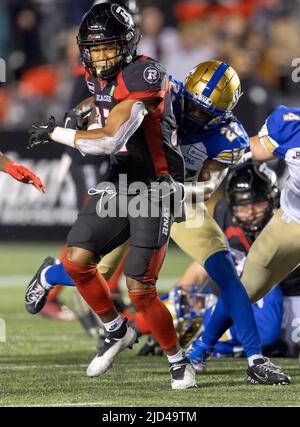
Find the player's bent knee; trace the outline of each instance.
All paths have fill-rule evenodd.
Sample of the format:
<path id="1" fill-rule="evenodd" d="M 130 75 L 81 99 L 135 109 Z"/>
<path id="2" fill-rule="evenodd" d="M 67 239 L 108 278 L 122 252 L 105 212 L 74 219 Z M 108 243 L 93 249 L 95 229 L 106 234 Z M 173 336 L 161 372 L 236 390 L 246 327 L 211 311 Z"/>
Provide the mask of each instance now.
<path id="1" fill-rule="evenodd" d="M 144 283 L 131 277 L 126 277 L 126 284 L 129 291 L 133 291 L 146 290 L 154 286 L 152 285 L 154 284 L 148 282 Z"/>
<path id="2" fill-rule="evenodd" d="M 85 249 L 76 247 L 68 247 L 67 249 L 66 260 L 85 265 L 97 264 L 96 263 L 96 259 L 93 253 Z"/>
<path id="3" fill-rule="evenodd" d="M 129 289 L 134 289 L 135 284 L 141 289 L 147 289 L 156 285 L 157 278 L 167 249 L 167 245 L 163 245 L 162 247 L 156 248 L 146 248 L 134 246 L 131 246 L 129 253 L 126 258 L 124 266 L 124 273 L 127 278 L 127 285 Z"/>
<path id="4" fill-rule="evenodd" d="M 83 282 L 94 279 L 97 276 L 98 272 L 96 264 L 90 263 L 77 262 L 75 256 L 73 256 L 71 260 L 67 255 L 67 257 L 63 263 L 66 271 L 73 280 L 76 285 L 77 286 L 81 284 Z"/>

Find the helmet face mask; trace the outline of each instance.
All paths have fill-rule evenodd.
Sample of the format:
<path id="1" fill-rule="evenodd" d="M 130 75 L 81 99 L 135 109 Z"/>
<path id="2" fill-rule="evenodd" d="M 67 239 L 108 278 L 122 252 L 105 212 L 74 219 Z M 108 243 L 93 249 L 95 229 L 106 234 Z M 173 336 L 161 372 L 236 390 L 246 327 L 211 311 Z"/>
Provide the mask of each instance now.
<path id="1" fill-rule="evenodd" d="M 275 172 L 268 167 L 265 163 L 258 165 L 250 165 L 238 170 L 233 171 L 229 176 L 226 184 L 225 195 L 230 207 L 232 217 L 234 222 L 241 227 L 244 232 L 254 235 L 262 230 L 272 216 L 277 206 L 279 191 L 277 185 L 277 180 Z"/>
<path id="2" fill-rule="evenodd" d="M 273 210 L 273 207 L 270 199 L 263 200 L 253 200 L 247 203 L 238 205 L 232 206 L 232 211 L 236 221 L 243 230 L 250 233 L 255 233 L 261 230 L 265 224 L 266 220 L 270 218 L 270 215 Z"/>
<path id="3" fill-rule="evenodd" d="M 102 43 L 98 45 L 94 45 L 86 48 L 88 50 L 85 54 L 87 62 L 97 78 L 101 79 L 106 79 L 114 75 L 121 69 L 122 65 L 122 59 L 121 48 L 117 42 L 112 43 Z M 97 53 L 103 51 L 106 53 L 104 57 L 101 56 L 100 59 L 97 59 Z"/>
<path id="4" fill-rule="evenodd" d="M 139 40 L 139 36 L 131 15 L 120 5 L 116 3 L 102 3 L 95 6 L 85 14 L 80 25 L 77 41 L 83 63 L 87 71 L 102 80 L 106 80 L 116 75 L 123 67 L 131 62 L 136 54 L 137 45 Z M 99 66 L 100 60 L 93 61 L 91 53 L 91 47 L 94 46 L 113 46 L 114 44 L 119 47 L 119 52 L 113 57 L 106 58 L 100 62 L 105 62 L 104 66 Z"/>
<path id="5" fill-rule="evenodd" d="M 198 99 L 192 94 L 190 93 L 182 86 L 183 104 L 183 117 L 186 124 L 187 125 L 193 128 L 194 131 L 205 130 L 217 126 L 221 123 L 224 123 L 233 116 L 232 111 L 226 111 L 218 109 L 211 105 L 209 106 L 204 102 Z"/>

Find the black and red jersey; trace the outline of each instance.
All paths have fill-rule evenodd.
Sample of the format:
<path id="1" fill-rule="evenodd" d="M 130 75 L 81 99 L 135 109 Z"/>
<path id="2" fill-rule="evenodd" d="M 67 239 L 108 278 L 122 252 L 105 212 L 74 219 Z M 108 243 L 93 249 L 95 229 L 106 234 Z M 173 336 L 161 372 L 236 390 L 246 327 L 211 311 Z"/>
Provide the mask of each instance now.
<path id="1" fill-rule="evenodd" d="M 150 110 L 139 128 L 129 140 L 123 150 L 112 157 L 112 179 L 117 181 L 119 174 L 126 174 L 128 182 L 140 181 L 148 183 L 163 175 L 171 175 L 176 181 L 184 182 L 184 163 L 180 150 L 177 145 L 176 123 L 172 108 L 168 77 L 165 70 L 160 63 L 146 56 L 137 56 L 133 61 L 119 72 L 112 80 L 102 81 L 91 75 L 87 77 L 87 84 L 90 91 L 94 96 L 95 102 L 98 112 L 100 123 L 103 127 L 111 110 L 116 104 L 129 99 L 159 99 L 160 101 L 156 108 Z"/>

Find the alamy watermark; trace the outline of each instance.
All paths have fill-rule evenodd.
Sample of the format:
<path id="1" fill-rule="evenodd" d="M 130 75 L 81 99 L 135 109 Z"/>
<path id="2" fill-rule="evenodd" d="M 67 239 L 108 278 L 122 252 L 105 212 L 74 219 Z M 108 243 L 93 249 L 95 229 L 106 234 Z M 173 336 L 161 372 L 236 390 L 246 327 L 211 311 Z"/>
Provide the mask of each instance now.
<path id="1" fill-rule="evenodd" d="M 96 206 L 97 214 L 100 218 L 107 218 L 128 217 L 135 218 L 139 217 L 148 218 L 158 218 L 167 215 L 167 211 L 173 217 L 175 221 L 185 222 L 187 228 L 196 228 L 201 227 L 204 217 L 204 211 L 203 207 L 204 197 L 204 184 L 200 182 L 194 184 L 188 183 L 178 183 L 168 176 L 148 184 L 137 181 L 127 184 L 127 174 L 121 174 L 117 183 L 107 182 L 102 182 L 97 187 L 89 190 L 89 195 L 94 196 L 100 196 Z"/>
<path id="2" fill-rule="evenodd" d="M 6 342 L 6 323 L 4 319 L 0 319 L 0 343 Z"/>
<path id="3" fill-rule="evenodd" d="M 5 83 L 6 81 L 6 61 L 2 58 L 0 58 L 0 83 Z"/>

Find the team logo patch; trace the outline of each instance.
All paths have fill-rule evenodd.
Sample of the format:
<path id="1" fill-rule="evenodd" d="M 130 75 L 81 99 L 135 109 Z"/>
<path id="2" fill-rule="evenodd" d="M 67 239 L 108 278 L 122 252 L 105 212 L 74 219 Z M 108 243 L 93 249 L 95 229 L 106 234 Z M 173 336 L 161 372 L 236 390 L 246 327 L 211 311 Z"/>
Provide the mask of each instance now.
<path id="1" fill-rule="evenodd" d="M 118 21 L 127 26 L 133 26 L 133 21 L 131 15 L 123 8 L 119 5 L 115 3 L 111 5 L 111 11 L 114 16 Z"/>
<path id="2" fill-rule="evenodd" d="M 155 67 L 154 66 L 150 66 L 145 69 L 143 74 L 145 81 L 151 84 L 155 84 L 158 80 L 159 81 L 161 75 L 159 70 Z"/>

